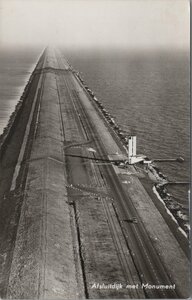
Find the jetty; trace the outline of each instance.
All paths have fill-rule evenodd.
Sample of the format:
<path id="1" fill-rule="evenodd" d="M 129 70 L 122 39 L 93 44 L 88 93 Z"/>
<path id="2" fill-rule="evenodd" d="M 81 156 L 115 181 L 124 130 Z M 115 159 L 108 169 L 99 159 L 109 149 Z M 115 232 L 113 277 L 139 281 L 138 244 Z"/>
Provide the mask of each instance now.
<path id="1" fill-rule="evenodd" d="M 75 70 L 57 49 L 47 47 L 40 57 L 21 98 L 0 141 L 0 297 L 8 299 L 90 299 L 117 298 L 122 299 L 133 298 L 137 299 L 152 298 L 189 298 L 189 258 L 182 244 L 186 238 L 176 238 L 182 235 L 178 224 L 174 232 L 166 221 L 163 212 L 158 209 L 156 196 L 152 197 L 146 190 L 139 177 L 128 175 L 136 173 L 135 165 L 127 165 L 127 171 L 114 164 L 98 164 L 82 157 L 113 159 L 127 156 L 125 146 L 127 141 L 122 139 L 122 134 L 114 120 L 93 93 L 84 83 L 79 72 Z M 149 288 L 149 286 L 161 286 L 161 288 Z"/>

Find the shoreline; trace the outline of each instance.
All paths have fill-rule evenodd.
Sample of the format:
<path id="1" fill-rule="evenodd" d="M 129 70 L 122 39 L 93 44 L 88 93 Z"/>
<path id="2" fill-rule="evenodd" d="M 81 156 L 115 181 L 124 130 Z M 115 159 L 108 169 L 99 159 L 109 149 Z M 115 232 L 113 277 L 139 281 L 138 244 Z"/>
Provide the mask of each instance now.
<path id="1" fill-rule="evenodd" d="M 148 165 L 151 172 L 152 177 L 156 177 L 157 182 L 153 184 L 153 180 L 151 180 L 152 185 L 153 198 L 156 198 L 160 201 L 164 201 L 163 202 L 171 218 L 176 221 L 178 225 L 181 229 L 181 232 L 188 240 L 189 236 L 189 228 L 190 226 L 183 217 L 182 206 L 176 202 L 171 194 L 169 194 L 167 190 L 163 184 L 161 186 L 161 183 L 165 181 L 167 176 L 160 171 L 159 167 L 152 163 Z M 103 104 L 103 103 L 96 98 L 93 91 L 90 89 L 81 77 L 79 71 L 75 70 L 74 71 L 75 75 L 77 76 L 83 86 L 91 97 L 93 101 L 94 102 L 95 102 L 104 118 L 111 126 L 115 130 L 118 137 L 123 140 L 124 145 L 126 145 L 126 137 L 123 130 L 122 131 L 121 126 L 114 121 L 116 119 L 111 115 L 113 114 L 108 113 Z M 177 214 L 178 210 L 181 214 Z M 157 197 L 157 193 L 159 196 Z"/>
<path id="2" fill-rule="evenodd" d="M 158 198 L 164 205 L 166 207 L 167 211 L 172 219 L 176 221 L 178 225 L 181 229 L 186 238 L 189 238 L 189 228 L 190 226 L 188 220 L 188 216 L 183 213 L 182 210 L 182 205 L 178 203 L 177 202 L 174 198 L 172 194 L 169 193 L 166 187 L 166 183 L 167 183 L 166 179 L 166 175 L 160 172 L 159 167 L 153 164 L 150 164 L 149 169 L 157 179 L 157 180 L 156 184 L 155 182 L 152 189 L 154 193 Z"/>
<path id="3" fill-rule="evenodd" d="M 29 66 L 28 69 L 25 70 L 26 74 L 26 75 L 23 81 L 24 81 L 23 85 L 21 85 L 17 86 L 19 96 L 14 99 L 16 102 L 16 103 L 14 108 L 10 114 L 7 119 L 6 125 L 1 129 L 2 131 L 0 134 L 0 148 L 3 142 L 2 143 L 2 139 L 4 138 L 4 136 L 9 129 L 9 128 L 14 121 L 14 115 L 19 111 L 20 107 L 20 102 L 23 103 L 23 101 L 26 96 L 26 89 L 29 85 L 31 83 L 34 72 L 43 53 L 43 51 L 40 51 L 42 52 L 38 55 L 37 56 L 34 63 Z"/>
<path id="4" fill-rule="evenodd" d="M 60 269 L 61 279 L 67 283 L 70 278 L 68 270 L 64 273 L 60 267 L 66 264 L 70 269 L 77 266 L 76 259 L 80 261 L 82 273 L 75 279 L 76 268 L 72 270 L 71 277 L 77 284 L 85 288 L 85 293 L 99 297 L 104 294 L 90 290 L 89 284 L 99 278 L 103 282 L 112 282 L 114 278 L 123 282 L 127 278 L 134 276 L 133 284 L 139 281 L 157 285 L 164 277 L 166 284 L 171 284 L 173 279 L 177 286 L 176 290 L 170 293 L 166 291 L 167 295 L 184 295 L 188 284 L 184 280 L 188 265 L 188 260 L 164 219 L 142 184 L 142 178 L 135 178 L 137 166 L 128 166 L 128 170 L 115 166 L 102 167 L 89 163 L 84 165 L 83 160 L 66 158 L 63 146 L 67 142 L 85 142 L 93 140 L 93 146 L 100 155 L 110 156 L 111 151 L 126 154 L 125 144 L 127 137 L 123 135 L 122 131 L 105 109 L 101 102 L 97 100 L 92 91 L 80 84 L 64 61 L 57 62 L 56 55 L 50 51 L 48 65 L 54 65 L 56 70 L 61 66 L 66 71 L 56 75 L 51 72 L 37 72 L 39 75 L 33 77 L 31 89 L 29 91 L 30 95 L 21 107 L 27 113 L 24 120 L 22 113 L 18 122 L 18 117 L 13 118 L 12 125 L 4 136 L 3 145 L 5 151 L 2 165 L 5 165 L 7 176 L 2 181 L 2 196 L 6 186 L 7 198 L 13 201 L 3 200 L 4 209 L 1 213 L 7 225 L 2 228 L 4 243 L 1 247 L 1 253 L 8 253 L 2 268 L 2 288 L 8 287 L 8 294 L 15 297 L 24 293 L 28 295 L 35 295 L 38 281 L 36 271 L 42 262 L 46 262 L 45 269 L 51 267 L 57 275 Z M 28 99 L 32 107 L 34 95 L 39 95 L 32 124 L 18 178 L 13 192 L 7 179 L 12 179 L 20 153 L 28 124 L 31 111 Z M 47 286 L 45 293 L 51 295 L 58 292 L 50 288 L 56 284 L 64 292 L 59 278 L 54 277 L 56 281 L 52 281 L 53 277 L 48 272 L 45 278 L 42 271 L 41 275 Z M 134 217 L 138 220 L 137 225 L 126 223 L 124 218 Z M 122 185 L 122 173 L 127 173 L 130 185 Z M 88 150 L 84 148 L 68 150 L 77 153 L 83 153 Z M 20 194 L 18 200 L 20 207 L 15 207 L 16 192 Z M 5 233 L 14 233 L 11 244 Z M 12 217 L 10 213 L 10 203 L 17 214 Z M 32 278 L 31 290 L 27 291 L 25 287 Z M 157 291 L 149 291 L 148 295 L 163 295 Z M 71 247 L 70 253 L 70 262 L 68 252 L 70 245 L 75 247 L 75 256 Z M 179 262 L 172 265 L 172 261 L 179 257 Z M 68 288 L 74 293 L 76 288 L 72 286 Z M 9 255 L 7 243 L 13 253 Z M 85 191 L 94 190 L 93 195 Z M 157 276 L 158 280 L 154 280 L 153 273 Z M 138 298 L 143 298 L 141 290 Z M 3 295 L 7 294 L 6 290 L 2 290 Z M 68 108 L 73 113 L 68 115 Z M 151 267 L 146 269 L 146 262 Z M 75 257 L 75 265 L 71 262 Z M 113 292 L 109 291 L 109 295 L 113 296 Z M 165 243 L 168 250 L 164 251 Z M 41 234 L 46 227 L 46 233 Z M 47 245 L 45 238 L 50 241 Z M 72 89 L 77 92 L 71 94 Z M 110 192 L 112 198 L 107 197 Z M 98 101 L 99 110 L 96 106 Z M 16 117 L 20 114 L 15 112 Z M 41 252 L 42 246 L 45 251 Z M 141 247 L 145 249 L 144 254 Z M 20 145 L 18 139 L 20 135 Z"/>
<path id="5" fill-rule="evenodd" d="M 159 167 L 155 163 L 155 166 L 152 162 L 149 166 L 149 173 L 150 171 L 152 176 L 158 182 L 154 183 L 152 178 L 151 180 L 153 193 L 156 198 L 163 203 L 166 208 L 167 212 L 172 220 L 181 228 L 181 232 L 188 240 L 189 236 L 190 225 L 188 221 L 188 217 L 182 211 L 182 206 L 174 199 L 173 195 L 168 192 L 165 186 L 166 175 L 160 171 Z M 15 123 L 19 117 L 21 113 L 25 98 L 26 98 L 30 84 L 34 75 L 34 72 L 38 64 L 39 60 L 42 55 L 43 51 L 42 51 L 38 58 L 37 62 L 31 69 L 30 75 L 28 79 L 25 86 L 22 94 L 16 105 L 14 110 L 10 116 L 8 120 L 7 124 L 4 128 L 2 134 L 0 134 L 0 158 L 2 152 L 6 146 L 6 141 L 12 133 L 11 133 Z M 112 128 L 116 131 L 118 138 L 126 140 L 124 132 L 120 128 L 122 127 L 114 121 L 115 118 L 110 114 L 107 111 L 101 101 L 96 98 L 93 92 L 85 83 L 81 77 L 79 71 L 73 69 L 73 71 L 89 94 L 98 107 L 105 120 L 106 116 L 110 116 L 110 122 L 107 117 L 107 121 Z M 73 67 L 70 65 L 71 69 Z"/>

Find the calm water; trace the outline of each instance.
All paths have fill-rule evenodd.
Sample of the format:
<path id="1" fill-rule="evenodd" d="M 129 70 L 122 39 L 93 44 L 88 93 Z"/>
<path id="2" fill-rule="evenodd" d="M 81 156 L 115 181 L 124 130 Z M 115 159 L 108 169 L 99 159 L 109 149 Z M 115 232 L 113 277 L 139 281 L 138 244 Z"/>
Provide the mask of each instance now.
<path id="1" fill-rule="evenodd" d="M 130 134 L 137 134 L 138 152 L 146 155 L 150 158 L 169 158 L 183 156 L 185 160 L 184 164 L 168 163 L 159 163 L 159 166 L 163 172 L 170 180 L 189 181 L 189 109 L 190 105 L 189 100 L 189 56 L 185 53 L 150 53 L 103 52 L 63 51 L 64 54 L 75 68 L 82 72 L 82 76 L 87 84 L 95 93 L 97 98 L 101 100 L 109 111 L 116 119 L 119 125 Z M 10 52 L 0 51 L 0 128 L 1 133 L 7 121 L 9 116 L 21 94 L 27 80 L 39 56 L 41 50 Z M 171 190 L 178 202 L 187 206 L 187 187 L 177 186 Z"/>
<path id="2" fill-rule="evenodd" d="M 101 100 L 112 115 L 114 115 L 119 125 L 129 133 L 137 135 L 138 153 L 144 154 L 151 158 L 172 158 L 180 156 L 184 157 L 186 161 L 182 164 L 176 163 L 159 163 L 160 169 L 167 175 L 170 180 L 185 181 L 189 181 L 189 124 L 190 108 L 189 85 L 189 54 L 185 53 L 170 53 L 166 52 L 146 53 L 114 53 L 72 52 L 65 51 L 65 53 L 72 65 L 77 69 L 82 72 L 82 76 L 87 84 L 95 93 L 97 98 Z M 174 194 L 178 202 L 187 206 L 188 192 L 188 187 L 178 186 L 168 190 Z"/>
<path id="3" fill-rule="evenodd" d="M 17 102 L 22 94 L 23 89 L 38 59 L 41 50 L 37 49 L 26 49 L 18 50 L 0 49 L 0 134 L 2 133 L 3 129 L 6 125 L 10 114 L 11 114 L 14 109 Z"/>

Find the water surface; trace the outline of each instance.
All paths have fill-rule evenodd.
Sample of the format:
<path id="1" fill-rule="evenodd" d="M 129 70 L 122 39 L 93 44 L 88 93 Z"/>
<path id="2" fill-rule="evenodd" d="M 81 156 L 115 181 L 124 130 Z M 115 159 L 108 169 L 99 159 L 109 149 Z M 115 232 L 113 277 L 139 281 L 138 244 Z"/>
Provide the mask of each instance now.
<path id="1" fill-rule="evenodd" d="M 152 52 L 148 53 L 108 52 L 63 51 L 74 67 L 82 72 L 82 76 L 87 84 L 95 93 L 98 99 L 102 101 L 106 107 L 115 117 L 119 125 L 129 133 L 137 135 L 138 153 L 144 154 L 151 158 L 174 158 L 181 156 L 185 158 L 184 164 L 174 163 L 159 163 L 159 167 L 167 175 L 169 180 L 174 181 L 189 181 L 189 126 L 190 108 L 189 85 L 189 53 L 179 52 Z M 188 186 L 180 186 L 182 185 L 169 188 L 178 202 L 188 207 Z"/>
<path id="2" fill-rule="evenodd" d="M 17 102 L 22 94 L 24 88 L 27 82 L 40 54 L 41 49 L 12 49 L 2 48 L 0 51 L 0 134 L 2 133 L 3 129 L 6 125 L 10 115 L 14 109 Z"/>
<path id="3" fill-rule="evenodd" d="M 171 158 L 182 156 L 186 159 L 183 164 L 173 163 L 159 163 L 162 172 L 167 175 L 169 180 L 174 181 L 189 181 L 189 119 L 190 115 L 189 84 L 189 53 L 179 52 L 170 53 L 170 52 L 133 53 L 117 51 L 101 51 L 63 50 L 62 53 L 76 69 L 82 72 L 82 76 L 87 84 L 95 93 L 97 98 L 101 100 L 109 111 L 116 119 L 119 125 L 128 132 L 126 134 L 133 134 L 137 135 L 138 153 L 144 154 L 151 158 Z M 42 49 L 5 50 L 1 49 L 0 54 L 0 134 L 6 125 L 9 117 L 21 95 L 25 85 L 38 59 Z M 179 186 L 168 188 L 173 193 L 176 200 L 188 208 L 188 187 Z"/>

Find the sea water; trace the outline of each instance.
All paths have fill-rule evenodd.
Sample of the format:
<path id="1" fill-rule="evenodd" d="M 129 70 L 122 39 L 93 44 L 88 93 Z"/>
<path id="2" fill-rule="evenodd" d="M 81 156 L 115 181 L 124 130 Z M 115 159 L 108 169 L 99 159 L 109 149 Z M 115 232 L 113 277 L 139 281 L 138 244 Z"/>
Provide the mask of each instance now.
<path id="1" fill-rule="evenodd" d="M 40 49 L 20 49 L 0 48 L 0 135 L 3 131 L 3 129 L 6 125 L 10 115 L 14 110 L 17 103 L 19 99 L 22 94 L 23 90 L 38 59 L 41 51 Z"/>
<path id="2" fill-rule="evenodd" d="M 158 163 L 158 166 L 164 174 L 168 176 L 168 180 L 173 181 L 189 181 L 189 158 L 190 154 L 189 137 L 190 104 L 189 91 L 189 53 L 173 51 L 172 52 L 164 51 L 149 52 L 137 51 L 133 53 L 128 51 L 97 50 L 63 49 L 62 53 L 77 70 L 82 72 L 82 76 L 87 84 L 94 92 L 96 96 L 116 119 L 117 123 L 129 134 L 133 134 L 137 136 L 137 152 L 146 155 L 151 159 L 184 157 L 185 162 L 181 164 L 177 163 Z M 8 119 L 21 95 L 24 87 L 36 63 L 42 49 L 14 50 L 0 50 L 0 134 L 7 123 Z M 174 198 L 188 210 L 188 185 L 169 186 L 169 190 L 174 196 Z"/>
<path id="3" fill-rule="evenodd" d="M 72 65 L 78 70 L 82 72 L 81 75 L 86 83 L 93 91 L 98 99 L 102 101 L 107 109 L 115 118 L 120 127 L 130 134 L 137 136 L 137 150 L 138 154 L 143 154 L 152 159 L 165 158 L 176 158 L 181 156 L 185 159 L 184 163 L 166 162 L 157 163 L 162 173 L 168 176 L 168 180 L 189 182 L 190 148 L 190 143 L 189 139 L 190 133 L 190 88 L 189 52 L 169 51 L 153 51 L 148 52 L 138 51 L 134 52 L 124 51 L 63 51 L 64 55 L 67 56 Z M 188 210 L 188 185 L 169 186 L 168 190 L 173 194 L 175 199 Z"/>

